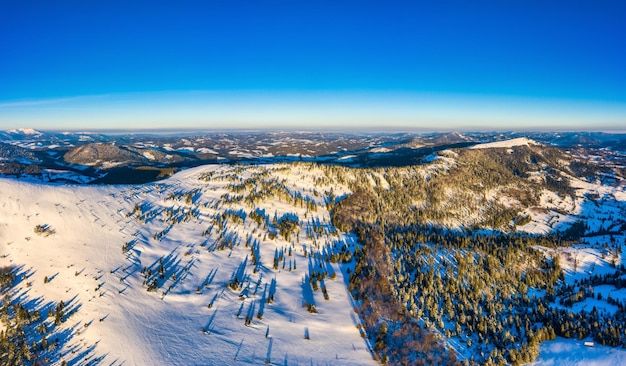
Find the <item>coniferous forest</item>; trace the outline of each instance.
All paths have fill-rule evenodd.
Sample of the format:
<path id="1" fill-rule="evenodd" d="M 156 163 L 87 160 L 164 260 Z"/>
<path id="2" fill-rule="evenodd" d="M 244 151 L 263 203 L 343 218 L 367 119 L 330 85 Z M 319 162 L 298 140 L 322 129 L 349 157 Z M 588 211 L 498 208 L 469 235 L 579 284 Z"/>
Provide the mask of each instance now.
<path id="1" fill-rule="evenodd" d="M 364 321 L 366 334 L 374 344 L 374 351 L 379 359 L 396 364 L 457 363 L 455 352 L 441 352 L 427 334 L 429 328 L 442 336 L 443 342 L 457 342 L 456 348 L 473 349 L 472 356 L 462 361 L 467 364 L 522 364 L 535 360 L 540 343 L 558 336 L 582 340 L 589 337 L 603 345 L 626 346 L 626 301 L 613 299 L 607 300 L 618 308 L 614 314 L 594 309 L 572 312 L 572 304 L 594 297 L 593 286 L 608 284 L 623 289 L 624 265 L 615 266 L 614 273 L 566 284 L 558 257 L 545 256 L 546 250 L 567 247 L 581 240 L 586 228 L 582 221 L 575 222 L 566 230 L 544 234 L 530 234 L 516 231 L 516 226 L 529 222 L 519 209 L 538 204 L 540 192 L 544 187 L 564 197 L 576 194 L 562 173 L 552 168 L 543 182 L 528 180 L 540 160 L 545 164 L 559 156 L 558 149 L 544 149 L 540 155 L 525 147 L 512 153 L 493 151 L 462 151 L 457 166 L 424 178 L 418 174 L 407 173 L 411 168 L 380 171 L 390 186 L 355 184 L 353 194 L 337 204 L 333 211 L 333 223 L 342 230 L 355 232 L 362 246 L 355 252 L 356 266 L 350 278 L 350 291 L 360 302 L 359 313 Z M 486 189 L 501 189 L 517 198 L 519 205 L 507 207 L 493 202 L 471 206 Z M 415 341 L 427 350 L 424 354 L 407 350 L 407 334 L 419 334 Z M 439 224 L 454 221 L 463 223 L 458 228 Z M 478 210 L 483 210 L 480 218 L 471 222 L 471 215 Z M 576 160 L 569 166 L 593 168 Z M 463 197 L 463 192 L 470 190 L 479 194 Z M 613 243 L 614 256 L 622 244 Z M 408 324 L 421 331 L 407 330 Z"/>

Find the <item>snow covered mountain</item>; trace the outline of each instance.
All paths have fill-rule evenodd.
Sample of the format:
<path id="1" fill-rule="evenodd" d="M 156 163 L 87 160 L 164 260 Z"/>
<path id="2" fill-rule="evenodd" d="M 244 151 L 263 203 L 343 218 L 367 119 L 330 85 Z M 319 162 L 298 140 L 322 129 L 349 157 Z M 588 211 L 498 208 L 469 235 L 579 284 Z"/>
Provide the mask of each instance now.
<path id="1" fill-rule="evenodd" d="M 536 146 L 540 144 L 530 139 L 522 137 L 523 138 L 516 138 L 508 140 L 494 142 L 486 143 L 475 145 L 470 148 L 474 149 L 500 148 L 509 148 L 519 146 Z"/>
<path id="2" fill-rule="evenodd" d="M 6 131 L 7 133 L 12 135 L 15 137 L 39 137 L 43 135 L 43 133 L 34 129 L 30 128 L 20 128 L 18 129 L 14 129 Z"/>
<path id="3" fill-rule="evenodd" d="M 1 266 L 14 266 L 18 275 L 8 295 L 27 304 L 30 310 L 45 314 L 63 300 L 66 310 L 62 322 L 55 326 L 51 318 L 39 322 L 49 329 L 40 336 L 59 347 L 41 354 L 42 360 L 80 364 L 96 361 L 106 364 L 228 364 L 235 361 L 247 363 L 303 363 L 372 364 L 366 343 L 357 330 L 358 318 L 353 312 L 345 284 L 347 267 L 324 259 L 334 251 L 355 246 L 354 237 L 332 230 L 322 191 L 332 187 L 313 183 L 323 177 L 320 171 L 302 171 L 297 177 L 284 166 L 245 169 L 212 166 L 188 170 L 160 183 L 136 187 L 62 187 L 0 180 L 0 201 L 4 213 L 0 218 Z M 253 208 L 244 202 L 235 205 L 237 197 L 231 190 L 240 180 L 270 173 L 267 190 L 282 189 L 281 199 L 262 199 L 263 190 Z M 293 217 L 297 220 L 288 233 L 280 224 Z M 333 186 L 334 192 L 341 193 L 341 186 Z M 264 227 L 274 227 L 269 236 Z"/>
<path id="4" fill-rule="evenodd" d="M 433 149 L 415 165 L 370 169 L 311 163 L 208 165 L 185 169 L 164 180 L 138 185 L 61 185 L 0 177 L 0 286 L 6 295 L 3 305 L 2 360 L 63 364 L 260 364 L 376 364 L 375 360 L 403 364 L 405 360 L 454 363 L 459 359 L 477 363 L 528 360 L 534 349 L 524 344 L 534 339 L 527 333 L 546 334 L 562 310 L 571 313 L 569 329 L 553 329 L 557 334 L 583 340 L 601 339 L 609 345 L 622 340 L 610 335 L 608 325 L 622 327 L 624 262 L 621 253 L 626 241 L 626 186 L 619 166 L 601 164 L 601 160 L 586 163 L 563 151 L 524 139 L 484 143 L 476 148 L 452 147 Z M 487 282 L 469 293 L 484 293 L 471 308 L 455 297 L 463 293 L 458 283 L 456 293 L 426 289 L 455 283 L 449 276 L 484 261 L 489 269 L 482 277 Z M 559 340 L 541 343 L 538 361 L 558 363 L 559 349 L 577 349 L 588 360 L 579 344 Z M 516 326 L 515 318 L 538 312 L 537 303 L 549 310 L 545 319 L 533 314 L 536 323 Z M 494 322 L 493 331 L 483 332 L 470 321 L 479 314 Z M 620 349 L 610 348 L 609 356 L 592 356 L 599 362 L 609 363 L 626 357 Z M 479 310 L 488 303 L 503 307 L 506 321 Z M 580 319 L 597 319 L 592 332 L 579 335 Z M 494 252 L 485 240 L 509 243 Z M 380 290 L 369 281 L 385 273 Z M 510 349 L 530 350 L 528 354 L 509 353 Z M 427 282 L 414 289 L 417 280 Z"/>
<path id="5" fill-rule="evenodd" d="M 0 141 L 28 153 L 32 158 L 25 159 L 13 158 L 16 154 L 5 154 L 0 161 L 0 174 L 44 181 L 117 184 L 122 183 L 144 183 L 170 175 L 175 170 L 214 163 L 255 163 L 260 164 L 301 161 L 356 167 L 386 167 L 422 164 L 431 154 L 448 149 L 502 145 L 511 140 L 513 144 L 532 140 L 547 146 L 558 146 L 579 157 L 601 160 L 603 164 L 610 161 L 623 166 L 626 141 L 625 135 L 561 133 L 494 133 L 462 133 L 455 132 L 422 134 L 400 133 L 369 133 L 365 134 L 343 133 L 247 131 L 237 132 L 191 132 L 175 134 L 136 133 L 106 134 L 81 131 L 71 132 L 37 131 L 28 129 L 0 132 Z M 45 175 L 44 170 L 53 170 L 64 174 Z"/>

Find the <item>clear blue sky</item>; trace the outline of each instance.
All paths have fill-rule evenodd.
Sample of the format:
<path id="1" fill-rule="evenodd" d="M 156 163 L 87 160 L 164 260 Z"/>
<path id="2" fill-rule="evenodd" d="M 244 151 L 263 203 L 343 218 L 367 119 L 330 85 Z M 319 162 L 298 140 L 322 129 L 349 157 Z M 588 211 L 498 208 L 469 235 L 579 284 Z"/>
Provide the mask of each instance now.
<path id="1" fill-rule="evenodd" d="M 626 1 L 327 1 L 54 1 L 0 0 L 0 128 L 32 127 L 44 129 L 146 128 L 179 127 L 204 128 L 257 127 L 368 127 L 420 129 L 626 129 Z"/>

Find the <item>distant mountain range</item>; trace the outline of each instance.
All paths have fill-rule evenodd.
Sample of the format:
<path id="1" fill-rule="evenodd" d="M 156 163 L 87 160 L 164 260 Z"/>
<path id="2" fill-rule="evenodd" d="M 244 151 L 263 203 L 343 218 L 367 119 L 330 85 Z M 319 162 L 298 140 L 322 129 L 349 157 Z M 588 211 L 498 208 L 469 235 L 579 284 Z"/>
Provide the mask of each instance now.
<path id="1" fill-rule="evenodd" d="M 450 148 L 463 147 L 523 137 L 532 139 L 549 146 L 556 146 L 573 151 L 580 155 L 593 155 L 600 158 L 622 159 L 612 155 L 626 151 L 626 135 L 582 132 L 476 133 L 461 133 L 455 132 L 422 134 L 400 133 L 342 133 L 257 131 L 247 132 L 218 132 L 186 134 L 156 134 L 143 132 L 110 135 L 91 132 L 67 132 L 39 131 L 32 129 L 14 129 L 0 133 L 0 174 L 15 176 L 24 175 L 36 180 L 49 179 L 50 175 L 40 174 L 45 169 L 67 171 L 70 175 L 56 175 L 60 181 L 67 181 L 65 177 L 72 176 L 77 183 L 91 182 L 100 183 L 136 183 L 153 180 L 165 176 L 163 169 L 172 172 L 182 168 L 217 163 L 263 163 L 303 161 L 350 166 L 380 167 L 419 164 L 432 153 Z"/>

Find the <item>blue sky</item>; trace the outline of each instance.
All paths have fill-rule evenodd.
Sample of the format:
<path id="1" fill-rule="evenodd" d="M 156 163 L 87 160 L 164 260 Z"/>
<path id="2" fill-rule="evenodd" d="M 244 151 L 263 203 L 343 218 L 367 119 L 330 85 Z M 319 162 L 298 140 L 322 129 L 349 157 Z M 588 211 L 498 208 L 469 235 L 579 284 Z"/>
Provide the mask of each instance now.
<path id="1" fill-rule="evenodd" d="M 283 1 L 55 1 L 2 0 L 0 6 L 0 128 L 32 127 L 41 129 L 190 128 L 349 128 L 451 130 L 519 129 L 626 130 L 626 2 L 616 1 Z"/>

